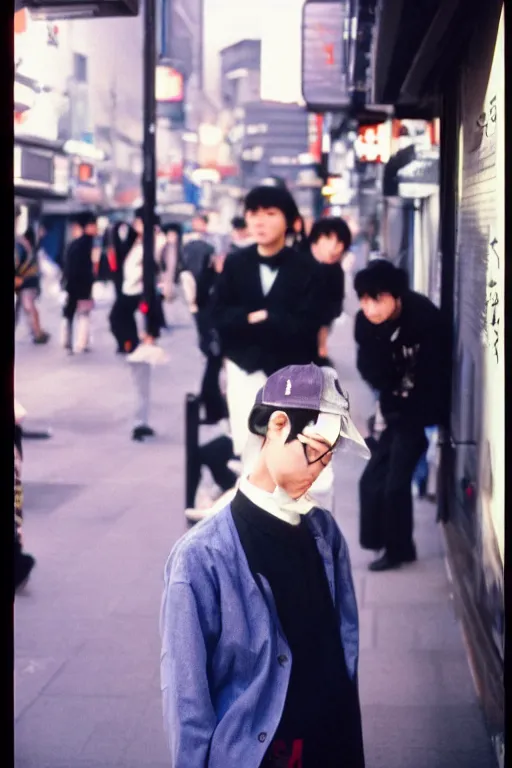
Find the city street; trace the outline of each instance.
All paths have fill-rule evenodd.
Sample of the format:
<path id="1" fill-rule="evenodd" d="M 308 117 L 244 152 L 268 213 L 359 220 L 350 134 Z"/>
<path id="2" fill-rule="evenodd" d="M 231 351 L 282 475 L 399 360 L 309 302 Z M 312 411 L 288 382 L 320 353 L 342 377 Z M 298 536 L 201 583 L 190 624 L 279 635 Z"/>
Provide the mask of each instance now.
<path id="1" fill-rule="evenodd" d="M 165 307 L 172 329 L 164 334 L 162 344 L 170 354 L 170 364 L 154 369 L 152 423 L 158 437 L 141 445 L 130 440 L 134 396 L 127 363 L 114 354 L 114 343 L 108 331 L 107 307 L 95 310 L 93 349 L 90 355 L 69 357 L 58 347 L 59 309 L 54 298 L 46 298 L 41 306 L 42 323 L 53 335 L 47 347 L 31 345 L 22 317 L 16 343 L 16 396 L 28 412 L 26 429 L 50 427 L 54 435 L 47 441 L 26 440 L 23 474 L 25 497 L 25 546 L 38 560 L 31 581 L 15 602 L 15 660 L 16 768 L 168 768 L 170 761 L 163 731 L 159 682 L 159 610 L 165 560 L 175 541 L 188 529 L 183 513 L 184 495 L 183 405 L 186 393 L 196 391 L 202 364 L 194 329 L 182 300 Z M 454 614 L 435 506 L 424 501 L 416 505 L 418 563 L 395 572 L 369 575 L 366 567 L 373 555 L 358 548 L 357 482 L 363 463 L 342 453 L 336 457 L 336 517 L 349 543 L 359 601 L 361 630 L 360 687 L 368 768 L 492 768 L 494 760 L 479 708 L 459 626 Z M 351 319 L 343 317 L 330 344 L 341 380 L 348 390 L 356 422 L 362 430 L 373 400 L 355 370 Z M 347 306 L 354 311 L 353 297 Z"/>

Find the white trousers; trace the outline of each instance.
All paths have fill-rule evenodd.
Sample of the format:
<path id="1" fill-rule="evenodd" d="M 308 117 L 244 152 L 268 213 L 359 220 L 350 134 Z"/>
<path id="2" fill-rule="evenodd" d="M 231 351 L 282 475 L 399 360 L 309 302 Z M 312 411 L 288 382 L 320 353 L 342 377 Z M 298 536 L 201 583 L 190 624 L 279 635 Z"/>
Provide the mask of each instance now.
<path id="1" fill-rule="evenodd" d="M 131 373 L 134 385 L 136 397 L 136 404 L 134 418 L 134 427 L 144 426 L 148 426 L 149 422 L 150 398 L 151 372 L 151 365 L 145 362 L 138 362 L 134 363 L 130 363 Z"/>
<path id="2" fill-rule="evenodd" d="M 267 376 L 261 371 L 249 374 L 240 368 L 230 360 L 226 360 L 226 393 L 234 454 L 241 457 L 249 434 L 248 423 L 250 413 L 254 404 L 257 393 L 266 384 Z"/>

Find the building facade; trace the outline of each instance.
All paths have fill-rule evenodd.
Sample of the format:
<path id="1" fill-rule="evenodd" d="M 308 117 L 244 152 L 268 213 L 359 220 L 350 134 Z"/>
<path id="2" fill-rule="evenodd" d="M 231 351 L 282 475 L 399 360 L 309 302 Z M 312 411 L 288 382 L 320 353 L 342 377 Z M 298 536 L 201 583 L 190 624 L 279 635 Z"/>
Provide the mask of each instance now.
<path id="1" fill-rule="evenodd" d="M 220 88 L 223 108 L 232 109 L 260 100 L 261 76 L 261 40 L 243 40 L 223 49 L 220 53 L 221 72 Z"/>

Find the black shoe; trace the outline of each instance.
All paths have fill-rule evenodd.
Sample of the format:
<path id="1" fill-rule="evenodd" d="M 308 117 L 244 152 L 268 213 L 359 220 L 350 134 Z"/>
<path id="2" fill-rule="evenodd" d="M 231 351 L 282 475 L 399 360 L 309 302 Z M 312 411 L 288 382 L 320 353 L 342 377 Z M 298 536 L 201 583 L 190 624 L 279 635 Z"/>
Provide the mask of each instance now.
<path id="1" fill-rule="evenodd" d="M 395 557 L 391 557 L 388 553 L 385 553 L 375 561 L 369 565 L 369 570 L 373 572 L 381 572 L 400 568 L 404 564 L 415 562 L 417 558 L 415 548 L 409 553 L 399 558 Z"/>
<path id="2" fill-rule="evenodd" d="M 41 345 L 45 344 L 49 341 L 50 337 L 50 334 L 44 331 L 42 331 L 40 335 L 36 337 L 33 338 L 33 343 L 37 345 Z"/>
<path id="3" fill-rule="evenodd" d="M 33 556 L 21 552 L 15 560 L 15 590 L 22 588 L 26 585 L 36 562 Z"/>
<path id="4" fill-rule="evenodd" d="M 150 426 L 143 425 L 135 427 L 132 432 L 132 439 L 135 441 L 143 442 L 146 437 L 151 437 L 155 435 L 154 430 L 149 427 Z"/>

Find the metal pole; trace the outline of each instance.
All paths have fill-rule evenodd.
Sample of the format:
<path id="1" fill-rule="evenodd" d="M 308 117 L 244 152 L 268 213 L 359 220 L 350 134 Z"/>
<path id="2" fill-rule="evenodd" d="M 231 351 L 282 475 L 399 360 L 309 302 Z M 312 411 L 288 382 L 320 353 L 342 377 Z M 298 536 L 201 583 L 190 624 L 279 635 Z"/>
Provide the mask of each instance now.
<path id="1" fill-rule="evenodd" d="M 156 5 L 155 0 L 144 0 L 144 102 L 143 125 L 144 130 L 143 145 L 143 176 L 142 183 L 144 216 L 143 255 L 144 299 L 147 305 L 149 314 L 154 309 L 155 293 L 154 229 L 154 220 L 156 200 L 156 168 L 155 145 L 156 117 L 155 82 L 156 54 Z"/>

